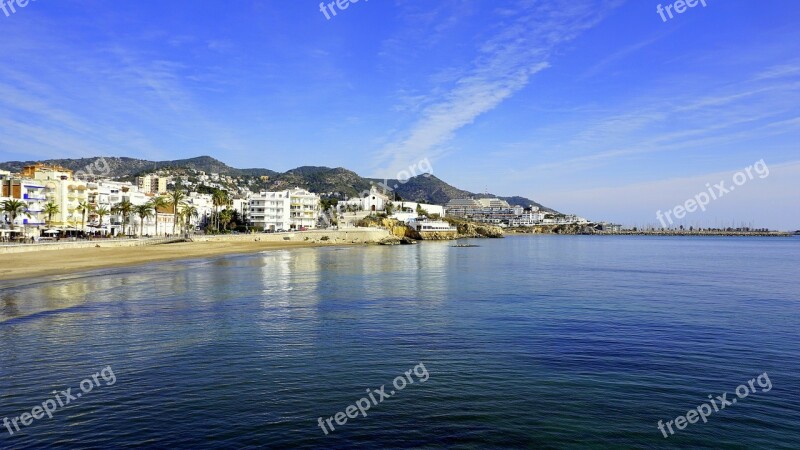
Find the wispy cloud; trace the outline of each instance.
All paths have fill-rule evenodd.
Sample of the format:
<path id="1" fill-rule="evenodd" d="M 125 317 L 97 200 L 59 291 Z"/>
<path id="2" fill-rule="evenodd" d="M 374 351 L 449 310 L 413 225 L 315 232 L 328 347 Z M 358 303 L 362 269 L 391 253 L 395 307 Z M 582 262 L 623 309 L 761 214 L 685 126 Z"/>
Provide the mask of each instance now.
<path id="1" fill-rule="evenodd" d="M 553 144 L 558 150 L 557 157 L 517 171 L 517 176 L 522 177 L 528 172 L 559 169 L 571 173 L 597 169 L 611 160 L 648 153 L 681 151 L 695 149 L 699 151 L 782 134 L 800 132 L 796 119 L 799 112 L 797 105 L 800 100 L 800 82 L 788 79 L 794 71 L 781 71 L 781 75 L 766 77 L 755 75 L 743 81 L 701 90 L 687 88 L 684 92 L 674 92 L 664 96 L 662 87 L 653 87 L 653 91 L 636 95 L 620 103 L 607 105 L 605 110 L 551 128 L 562 134 L 573 134 L 574 138 Z M 530 142 L 528 149 L 535 149 L 543 139 L 537 135 L 536 142 Z"/>
<path id="2" fill-rule="evenodd" d="M 433 158 L 441 155 L 443 145 L 447 143 L 459 129 L 474 122 L 478 117 L 493 109 L 528 85 L 530 77 L 550 66 L 549 58 L 555 49 L 598 23 L 610 9 L 616 6 L 618 2 L 593 3 L 572 1 L 546 2 L 521 1 L 516 3 L 514 8 L 507 7 L 496 11 L 497 29 L 502 30 L 479 45 L 476 56 L 466 71 L 444 92 L 433 91 L 426 97 L 413 99 L 418 103 L 425 104 L 417 119 L 408 129 L 391 139 L 384 147 L 376 167 L 381 167 L 382 175 L 391 176 L 414 159 L 426 157 Z"/>
<path id="3" fill-rule="evenodd" d="M 168 157 L 172 151 L 200 144 L 196 151 L 229 150 L 237 135 L 208 117 L 194 99 L 198 67 L 189 68 L 184 63 L 120 45 L 98 46 L 90 50 L 65 45 L 45 33 L 38 40 L 39 47 L 30 54 L 56 55 L 45 59 L 30 57 L 13 65 L 0 68 L 0 114 L 6 118 L 0 122 L 0 152 L 35 157 L 80 157 L 112 154 L 156 158 Z M 182 38 L 181 42 L 188 44 L 191 40 Z M 206 80 L 203 87 L 210 85 Z"/>

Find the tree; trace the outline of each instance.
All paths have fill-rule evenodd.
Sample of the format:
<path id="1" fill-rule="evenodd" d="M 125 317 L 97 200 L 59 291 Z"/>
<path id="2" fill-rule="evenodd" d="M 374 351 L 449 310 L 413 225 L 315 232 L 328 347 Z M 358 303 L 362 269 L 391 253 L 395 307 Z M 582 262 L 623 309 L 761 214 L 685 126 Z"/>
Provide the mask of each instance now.
<path id="1" fill-rule="evenodd" d="M 192 218 L 197 218 L 199 215 L 196 207 L 192 205 L 188 205 L 182 209 L 181 214 L 181 219 L 184 231 L 184 232 L 188 232 L 188 227 L 190 224 Z"/>
<path id="2" fill-rule="evenodd" d="M 152 209 L 154 213 L 155 219 L 155 235 L 158 236 L 158 210 L 167 208 L 170 204 L 168 199 L 162 195 L 158 195 L 149 202 Z"/>
<path id="3" fill-rule="evenodd" d="M 2 210 L 10 215 L 11 219 L 11 226 L 13 230 L 14 222 L 19 215 L 24 215 L 29 216 L 27 212 L 27 208 L 25 203 L 19 200 L 11 199 L 12 200 L 7 200 L 2 203 Z M 24 223 L 23 225 L 23 235 L 24 233 Z"/>
<path id="4" fill-rule="evenodd" d="M 127 235 L 127 226 L 128 220 L 133 211 L 134 207 L 129 200 L 126 199 L 115 205 L 113 209 L 115 213 L 121 215 L 122 219 L 123 227 L 123 234 Z"/>
<path id="5" fill-rule="evenodd" d="M 169 204 L 173 209 L 174 218 L 173 225 L 173 234 L 175 234 L 175 229 L 177 225 L 178 220 L 178 216 L 181 208 L 185 203 L 184 201 L 187 196 L 185 192 L 181 190 L 176 187 L 176 189 L 169 193 L 168 198 Z"/>
<path id="6" fill-rule="evenodd" d="M 80 201 L 75 209 L 81 213 L 82 220 L 81 221 L 82 227 L 81 231 L 85 231 L 85 224 L 86 214 L 91 208 L 90 204 L 85 201 Z"/>
<path id="7" fill-rule="evenodd" d="M 57 214 L 61 211 L 58 205 L 51 201 L 44 206 L 43 212 L 47 215 L 47 226 L 50 227 L 51 225 L 53 215 Z"/>
<path id="8" fill-rule="evenodd" d="M 324 198 L 320 200 L 320 206 L 321 210 L 326 211 L 332 208 L 335 208 L 338 204 L 339 200 L 335 198 Z"/>
<path id="9" fill-rule="evenodd" d="M 140 219 L 140 224 L 139 235 L 142 236 L 143 234 L 143 229 L 145 221 L 148 218 L 153 217 L 152 207 L 149 202 L 145 204 L 134 206 L 134 210 Z"/>
<path id="10" fill-rule="evenodd" d="M 226 209 L 221 212 L 220 211 L 219 218 L 220 223 L 223 227 L 223 231 L 227 231 L 227 227 L 228 225 L 231 221 L 233 217 L 233 211 L 230 209 L 226 208 Z"/>
<path id="11" fill-rule="evenodd" d="M 98 215 L 99 219 L 99 228 L 102 228 L 103 224 L 103 217 L 109 215 L 110 211 L 106 208 L 104 207 L 100 207 L 94 212 Z"/>
<path id="12" fill-rule="evenodd" d="M 227 205 L 230 203 L 228 195 L 226 191 L 219 190 L 215 190 L 212 196 L 212 200 L 215 210 L 215 214 L 217 223 L 215 227 L 217 229 L 219 229 L 220 220 L 219 213 L 219 206 Z"/>

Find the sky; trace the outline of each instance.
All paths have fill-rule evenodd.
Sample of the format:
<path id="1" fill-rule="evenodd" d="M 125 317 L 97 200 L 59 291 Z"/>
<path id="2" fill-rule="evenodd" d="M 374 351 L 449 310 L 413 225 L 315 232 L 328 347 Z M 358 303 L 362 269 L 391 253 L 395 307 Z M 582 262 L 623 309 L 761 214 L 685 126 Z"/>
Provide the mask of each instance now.
<path id="1" fill-rule="evenodd" d="M 670 225 L 701 226 L 751 226 L 800 230 L 800 1 L 706 0 L 680 14 L 665 0 L 370 0 L 326 6 L 308 0 L 170 1 L 32 0 L 23 7 L 0 9 L 3 51 L 0 57 L 0 161 L 121 155 L 160 161 L 209 155 L 237 168 L 261 167 L 281 171 L 307 165 L 350 168 L 363 176 L 396 178 L 399 173 L 430 165 L 435 176 L 466 191 L 525 196 L 563 212 L 635 226 L 658 225 L 657 212 L 671 211 L 722 181 L 736 187 Z M 733 180 L 737 173 L 757 164 L 770 170 L 737 186 Z"/>

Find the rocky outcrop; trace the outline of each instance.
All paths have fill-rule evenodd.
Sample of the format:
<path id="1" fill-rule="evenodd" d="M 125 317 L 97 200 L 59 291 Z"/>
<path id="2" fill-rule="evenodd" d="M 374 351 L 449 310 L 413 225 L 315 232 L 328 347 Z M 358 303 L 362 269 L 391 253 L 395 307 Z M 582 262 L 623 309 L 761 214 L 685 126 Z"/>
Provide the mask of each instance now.
<path id="1" fill-rule="evenodd" d="M 406 237 L 399 238 L 395 236 L 391 236 L 383 239 L 378 242 L 378 244 L 383 245 L 409 245 L 416 244 L 416 240 Z"/>
<path id="2" fill-rule="evenodd" d="M 456 226 L 459 238 L 480 238 L 484 237 L 491 238 L 500 238 L 504 237 L 503 229 L 498 226 L 484 224 L 453 218 L 447 218 L 446 220 L 452 225 Z"/>
<path id="3" fill-rule="evenodd" d="M 420 240 L 451 240 L 459 238 L 458 233 L 454 231 L 450 232 L 444 231 L 429 231 L 419 232 L 410 227 L 406 227 L 406 236 L 413 239 Z"/>

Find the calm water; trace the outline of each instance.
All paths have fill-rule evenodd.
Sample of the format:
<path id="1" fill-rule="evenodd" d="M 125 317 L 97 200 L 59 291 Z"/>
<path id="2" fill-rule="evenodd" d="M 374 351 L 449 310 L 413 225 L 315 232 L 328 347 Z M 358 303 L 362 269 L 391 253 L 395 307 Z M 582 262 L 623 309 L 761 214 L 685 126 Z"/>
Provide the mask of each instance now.
<path id="1" fill-rule="evenodd" d="M 70 387 L 74 396 L 83 380 L 110 365 L 116 383 L 100 377 L 91 392 L 13 434 L 0 427 L 0 448 L 153 447 L 211 448 L 358 447 L 495 448 L 499 447 L 600 448 L 800 448 L 800 238 L 680 238 L 543 236 L 474 241 L 480 248 L 451 248 L 449 243 L 426 243 L 415 246 L 306 249 L 193 261 L 0 284 L 0 418 L 13 419 Z M 727 391 L 729 401 L 737 386 L 767 371 L 772 387 L 769 392 L 757 392 L 666 439 L 656 427 Z M 424 383 L 412 372 L 414 382 L 371 409 L 325 436 L 316 419 L 335 415 L 383 384 L 388 394 L 394 379 L 422 362 L 429 377 Z"/>

